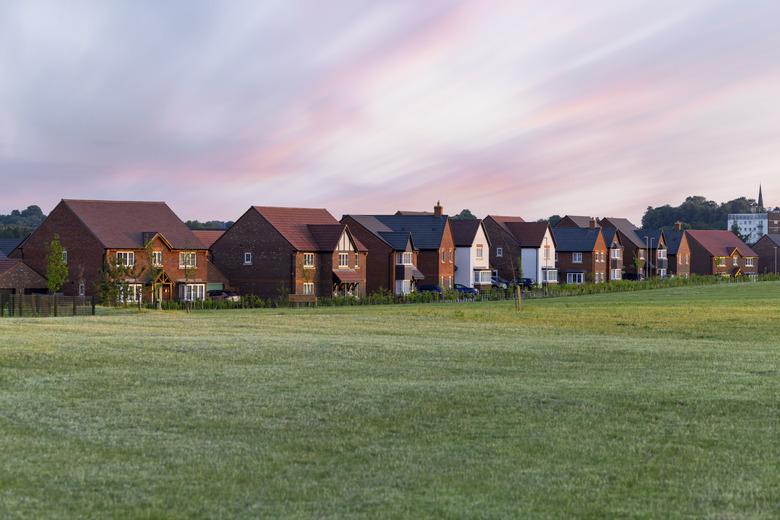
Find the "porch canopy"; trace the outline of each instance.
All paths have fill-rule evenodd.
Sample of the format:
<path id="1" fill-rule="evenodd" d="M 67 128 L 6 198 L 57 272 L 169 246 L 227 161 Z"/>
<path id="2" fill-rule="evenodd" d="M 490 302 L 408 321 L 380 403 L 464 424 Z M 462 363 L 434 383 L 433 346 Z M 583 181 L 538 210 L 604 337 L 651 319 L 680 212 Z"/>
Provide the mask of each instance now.
<path id="1" fill-rule="evenodd" d="M 358 283 L 363 281 L 363 277 L 362 273 L 352 269 L 344 270 L 335 270 L 334 268 L 333 273 L 334 277 L 338 279 L 342 283 Z"/>

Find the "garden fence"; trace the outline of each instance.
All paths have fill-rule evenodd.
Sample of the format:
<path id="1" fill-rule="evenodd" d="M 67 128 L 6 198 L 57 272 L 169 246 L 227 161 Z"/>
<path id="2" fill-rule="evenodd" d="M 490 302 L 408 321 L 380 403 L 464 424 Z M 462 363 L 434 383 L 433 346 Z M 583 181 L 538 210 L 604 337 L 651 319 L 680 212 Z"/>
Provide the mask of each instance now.
<path id="1" fill-rule="evenodd" d="M 0 318 L 9 317 L 51 317 L 84 316 L 95 315 L 95 302 L 94 297 L 88 297 L 34 294 L 28 295 L 0 294 Z"/>

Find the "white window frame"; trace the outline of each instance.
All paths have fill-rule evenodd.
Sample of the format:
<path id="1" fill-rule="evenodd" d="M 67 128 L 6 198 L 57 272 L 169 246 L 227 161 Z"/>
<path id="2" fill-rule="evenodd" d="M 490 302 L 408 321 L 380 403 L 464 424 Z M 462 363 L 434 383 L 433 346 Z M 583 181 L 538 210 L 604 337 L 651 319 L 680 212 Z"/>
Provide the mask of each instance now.
<path id="1" fill-rule="evenodd" d="M 732 258 L 732 265 L 733 267 L 737 267 L 739 264 L 738 257 L 739 256 L 735 255 Z"/>
<path id="2" fill-rule="evenodd" d="M 345 252 L 340 252 L 338 257 L 338 267 L 341 268 L 348 268 L 349 266 L 349 253 Z"/>
<path id="3" fill-rule="evenodd" d="M 503 257 L 503 248 L 501 247 L 497 247 L 496 250 L 496 257 L 499 258 Z"/>
<path id="4" fill-rule="evenodd" d="M 413 252 L 398 252 L 397 255 L 397 265 L 413 265 Z"/>
<path id="5" fill-rule="evenodd" d="M 611 258 L 616 260 L 621 258 L 621 254 L 620 248 L 619 248 L 616 247 L 611 249 Z"/>
<path id="6" fill-rule="evenodd" d="M 189 251 L 183 251 L 179 253 L 179 269 L 188 269 L 197 268 L 197 253 Z M 189 260 L 193 261 L 190 264 Z"/>
<path id="7" fill-rule="evenodd" d="M 304 253 L 303 256 L 303 267 L 306 269 L 314 269 L 315 267 L 315 257 L 314 253 L 308 252 L 310 253 Z"/>
<path id="8" fill-rule="evenodd" d="M 205 284 L 183 284 L 182 297 L 183 301 L 200 301 L 205 300 Z"/>
<path id="9" fill-rule="evenodd" d="M 117 251 L 115 254 L 115 258 L 117 265 L 127 267 L 134 267 L 135 263 L 135 251 Z M 120 259 L 125 258 L 124 262 Z"/>
<path id="10" fill-rule="evenodd" d="M 725 257 L 721 257 L 718 257 L 718 261 L 717 266 L 720 267 L 725 267 L 726 265 L 726 261 Z"/>
<path id="11" fill-rule="evenodd" d="M 78 285 L 78 295 L 81 297 L 85 296 L 85 290 L 86 286 L 84 281 L 80 281 Z"/>
<path id="12" fill-rule="evenodd" d="M 572 252 L 572 263 L 581 264 L 583 263 L 583 253 L 581 252 Z M 570 274 L 574 274 L 576 273 L 572 273 Z M 567 273 L 567 277 L 568 279 L 568 275 Z"/>
<path id="13" fill-rule="evenodd" d="M 668 258 L 667 253 L 667 249 L 663 248 L 665 249 L 658 249 L 657 252 L 657 257 L 659 260 L 662 259 L 666 259 Z"/>
<path id="14" fill-rule="evenodd" d="M 584 273 L 567 273 L 566 278 L 566 283 L 569 284 L 582 284 L 584 281 Z"/>
<path id="15" fill-rule="evenodd" d="M 63 264 L 67 265 L 68 263 L 68 252 L 67 248 L 62 250 Z"/>
<path id="16" fill-rule="evenodd" d="M 303 282 L 302 286 L 302 290 L 304 295 L 315 295 L 314 283 L 312 282 Z"/>
<path id="17" fill-rule="evenodd" d="M 476 244 L 476 258 L 479 259 L 483 259 L 483 254 L 484 256 L 483 250 L 483 246 L 482 244 L 478 244 L 477 246 Z"/>
<path id="18" fill-rule="evenodd" d="M 119 303 L 142 303 L 143 299 L 143 284 L 134 283 L 130 284 L 120 284 L 119 288 L 118 297 Z"/>
<path id="19" fill-rule="evenodd" d="M 753 267 L 754 265 L 753 258 L 751 257 L 746 257 L 745 260 L 745 267 Z"/>
<path id="20" fill-rule="evenodd" d="M 252 252 L 244 252 L 244 254 L 243 265 L 248 266 L 254 265 L 253 264 L 253 256 Z"/>
<path id="21" fill-rule="evenodd" d="M 151 256 L 151 263 L 153 267 L 162 267 L 163 265 L 163 252 L 160 250 L 153 250 Z"/>
<path id="22" fill-rule="evenodd" d="M 613 280 L 618 280 L 622 279 L 622 274 L 621 269 L 611 269 L 611 274 L 610 279 Z"/>

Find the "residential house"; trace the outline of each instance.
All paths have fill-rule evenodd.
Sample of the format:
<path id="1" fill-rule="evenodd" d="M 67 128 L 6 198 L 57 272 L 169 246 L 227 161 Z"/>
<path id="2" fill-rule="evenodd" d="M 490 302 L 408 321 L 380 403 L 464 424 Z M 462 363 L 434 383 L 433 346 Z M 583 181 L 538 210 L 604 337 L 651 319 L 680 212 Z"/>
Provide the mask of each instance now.
<path id="1" fill-rule="evenodd" d="M 489 260 L 490 244 L 481 219 L 450 219 L 450 225 L 455 247 L 455 283 L 479 289 L 489 289 L 491 285 L 492 273 Z"/>
<path id="2" fill-rule="evenodd" d="M 65 295 L 89 296 L 96 294 L 105 268 L 110 265 L 122 266 L 127 270 L 119 282 L 122 288 L 121 300 L 130 302 L 173 299 L 196 300 L 205 298 L 207 279 L 207 250 L 197 238 L 164 202 L 73 200 L 63 199 L 52 211 L 42 224 L 21 244 L 13 251 L 12 256 L 21 259 L 42 276 L 46 273 L 50 242 L 57 235 L 64 250 L 64 259 L 68 267 L 68 281 L 62 289 Z"/>
<path id="3" fill-rule="evenodd" d="M 492 242 L 494 235 L 497 242 L 501 244 L 501 250 L 494 250 L 493 254 L 501 253 L 497 260 L 497 264 L 502 263 L 502 271 L 509 276 L 501 276 L 506 279 L 515 279 L 521 271 L 524 278 L 529 278 L 534 284 L 557 283 L 558 279 L 558 272 L 556 268 L 556 246 L 552 231 L 546 222 L 524 222 L 520 217 L 488 216 L 485 220 L 485 228 L 488 232 L 488 237 Z M 521 269 L 516 270 L 515 264 Z M 508 253 L 505 257 L 504 251 Z"/>
<path id="4" fill-rule="evenodd" d="M 649 247 L 645 249 L 647 261 L 644 266 L 646 276 L 665 278 L 668 274 L 668 251 L 666 243 L 665 233 L 661 230 L 641 229 L 637 229 L 635 232 L 640 238 L 645 240 Z"/>
<path id="5" fill-rule="evenodd" d="M 673 276 L 688 277 L 690 273 L 690 264 L 691 252 L 686 231 L 682 229 L 682 223 L 678 222 L 673 230 L 665 230 L 664 234 L 667 250 L 669 275 Z"/>
<path id="6" fill-rule="evenodd" d="M 423 274 L 417 267 L 417 263 L 419 251 L 415 246 L 410 231 L 395 231 L 380 221 L 375 215 L 344 215 L 341 222 L 347 225 L 352 233 L 367 249 L 366 272 L 366 289 L 369 294 L 381 291 L 391 291 L 396 295 L 404 295 L 414 291 L 418 282 L 424 278 Z"/>
<path id="7" fill-rule="evenodd" d="M 757 253 L 759 257 L 758 264 L 758 273 L 762 274 L 767 273 L 778 274 L 778 248 L 780 248 L 780 234 L 766 234 L 752 246 L 752 250 Z"/>
<path id="8" fill-rule="evenodd" d="M 758 254 L 731 231 L 721 230 L 686 230 L 691 251 L 691 272 L 696 274 L 730 276 L 754 275 L 758 273 Z"/>
<path id="9" fill-rule="evenodd" d="M 526 222 L 519 216 L 509 216 L 489 215 L 484 219 L 483 223 L 486 234 L 490 242 L 490 249 L 489 262 L 492 267 L 494 275 L 504 280 L 513 281 L 520 277 L 520 273 L 522 269 L 522 251 L 519 241 L 509 228 L 508 224 L 517 224 Z"/>
<path id="10" fill-rule="evenodd" d="M 609 252 L 609 263 L 607 275 L 609 281 L 617 281 L 622 280 L 624 268 L 623 261 L 624 252 L 620 237 L 615 228 L 601 228 L 605 243 Z"/>
<path id="11" fill-rule="evenodd" d="M 633 279 L 642 279 L 647 271 L 644 268 L 647 263 L 647 249 L 652 248 L 650 242 L 649 238 L 640 237 L 637 233 L 637 227 L 626 218 L 605 217 L 599 221 L 599 225 L 604 228 L 611 228 L 616 230 L 620 241 L 623 247 L 623 264 L 624 278 Z"/>
<path id="12" fill-rule="evenodd" d="M 8 259 L 3 256 L 0 260 L 0 295 L 11 294 L 20 295 L 34 293 L 43 293 L 47 292 L 47 283 L 46 279 L 19 259 Z"/>
<path id="13" fill-rule="evenodd" d="M 204 247 L 208 248 L 208 267 L 207 265 L 208 278 L 207 291 L 223 291 L 230 288 L 228 279 L 214 264 L 212 260 L 210 249 L 214 242 L 224 234 L 225 230 L 221 229 L 220 230 L 208 229 L 206 230 L 192 230 L 193 234 L 200 240 Z"/>
<path id="14" fill-rule="evenodd" d="M 573 227 L 586 228 L 590 227 L 591 221 L 595 219 L 595 217 L 583 216 L 565 215 L 554 227 L 564 227 L 571 228 Z"/>
<path id="15" fill-rule="evenodd" d="M 557 227 L 552 230 L 557 254 L 557 264 L 560 283 L 578 284 L 589 282 L 601 283 L 606 281 L 608 268 L 607 255 L 607 246 L 601 228 L 596 226 L 594 221 L 589 228 L 571 227 Z"/>
<path id="16" fill-rule="evenodd" d="M 338 221 L 325 209 L 252 206 L 211 246 L 212 261 L 229 281 L 231 286 L 244 294 L 251 294 L 265 298 L 289 298 L 301 301 L 313 301 L 317 298 L 348 295 L 359 297 L 365 294 L 366 278 L 366 247 L 353 236 L 348 226 Z"/>

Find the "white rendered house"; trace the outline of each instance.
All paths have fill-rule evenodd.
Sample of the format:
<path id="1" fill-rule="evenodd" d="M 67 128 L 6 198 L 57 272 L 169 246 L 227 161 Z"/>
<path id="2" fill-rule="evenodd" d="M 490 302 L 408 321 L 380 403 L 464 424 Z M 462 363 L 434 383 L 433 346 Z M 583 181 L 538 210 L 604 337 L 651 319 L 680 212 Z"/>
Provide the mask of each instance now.
<path id="1" fill-rule="evenodd" d="M 490 245 L 482 221 L 478 219 L 464 220 L 451 220 L 450 225 L 455 245 L 455 283 L 479 289 L 490 287 L 492 274 L 489 258 Z"/>

